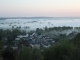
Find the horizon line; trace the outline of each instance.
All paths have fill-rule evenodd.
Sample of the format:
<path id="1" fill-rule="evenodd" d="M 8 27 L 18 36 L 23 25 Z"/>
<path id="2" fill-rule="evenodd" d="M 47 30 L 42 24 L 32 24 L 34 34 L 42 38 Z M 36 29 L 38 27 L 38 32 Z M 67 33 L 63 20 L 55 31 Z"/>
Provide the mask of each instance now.
<path id="1" fill-rule="evenodd" d="M 55 18 L 57 17 L 51 16 L 52 17 L 48 16 L 33 16 L 27 17 L 29 16 L 23 17 L 18 17 L 12 16 L 14 17 L 0 17 L 1 18 Z M 57 18 L 60 17 L 69 17 L 67 18 L 72 17 L 80 17 L 80 16 L 58 16 Z"/>

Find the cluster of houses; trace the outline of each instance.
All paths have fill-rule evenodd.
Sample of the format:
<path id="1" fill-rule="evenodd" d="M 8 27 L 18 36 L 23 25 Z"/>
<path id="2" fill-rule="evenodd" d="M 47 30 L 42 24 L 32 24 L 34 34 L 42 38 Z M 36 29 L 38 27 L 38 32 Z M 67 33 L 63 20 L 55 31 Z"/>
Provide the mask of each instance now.
<path id="1" fill-rule="evenodd" d="M 56 40 L 52 38 L 49 37 L 48 34 L 44 35 L 44 34 L 39 35 L 35 32 L 30 35 L 29 34 L 23 35 L 19 35 L 16 37 L 14 41 L 14 45 L 11 47 L 14 49 L 18 49 L 19 48 L 18 44 L 20 43 L 21 44 L 20 42 L 23 42 L 21 41 L 22 39 L 25 43 L 22 44 L 22 47 L 25 46 L 26 44 L 30 44 L 28 45 L 33 48 L 36 47 L 39 49 L 47 48 L 54 44 Z M 79 33 L 73 31 L 73 32 L 68 35 L 68 38 L 71 39 L 76 35 Z M 8 46 L 6 45 L 3 47 L 6 48 Z M 7 40 L 7 38 L 2 39 L 5 40 Z M 25 45 L 24 45 L 24 44 L 25 44 Z"/>
<path id="2" fill-rule="evenodd" d="M 38 34 L 34 32 L 34 33 L 30 35 L 28 34 L 24 35 L 20 35 L 15 38 L 15 42 L 16 40 L 18 42 L 22 39 L 28 42 L 29 44 L 32 48 L 36 47 L 40 49 L 46 48 L 49 47 L 55 43 L 55 40 L 50 38 L 50 37 L 47 36 L 42 34 L 43 35 L 38 35 Z M 15 48 L 15 47 L 14 46 L 14 48 Z"/>

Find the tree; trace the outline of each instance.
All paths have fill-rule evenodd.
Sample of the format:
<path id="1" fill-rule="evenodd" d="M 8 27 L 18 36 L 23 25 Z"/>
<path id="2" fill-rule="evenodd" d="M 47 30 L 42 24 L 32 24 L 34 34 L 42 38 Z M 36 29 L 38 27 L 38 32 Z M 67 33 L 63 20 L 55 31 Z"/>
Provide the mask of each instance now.
<path id="1" fill-rule="evenodd" d="M 12 26 L 12 29 L 14 29 L 14 26 Z"/>
<path id="2" fill-rule="evenodd" d="M 24 35 L 26 34 L 26 30 L 22 30 L 21 34 Z"/>
<path id="3" fill-rule="evenodd" d="M 3 60 L 15 60 L 15 55 L 16 57 L 14 50 L 12 48 L 8 47 L 7 48 L 3 50 L 1 55 Z"/>
<path id="4" fill-rule="evenodd" d="M 80 48 L 76 48 L 76 46 L 72 51 L 72 53 L 70 57 L 71 57 L 70 60 L 80 60 Z"/>
<path id="5" fill-rule="evenodd" d="M 73 43 L 76 47 L 80 48 L 80 33 L 78 34 L 72 39 Z"/>
<path id="6" fill-rule="evenodd" d="M 5 42 L 6 41 L 2 40 L 0 42 L 0 50 L 2 50 L 5 44 Z"/>
<path id="7" fill-rule="evenodd" d="M 35 48 L 31 49 L 30 47 L 23 47 L 18 53 L 16 59 L 17 60 L 42 60 L 43 58 L 39 49 Z"/>
<path id="8" fill-rule="evenodd" d="M 16 57 L 16 60 L 31 60 L 31 55 L 32 51 L 31 53 L 31 48 L 27 47 L 25 47 L 21 49 L 18 53 Z"/>
<path id="9" fill-rule="evenodd" d="M 15 39 L 19 34 L 20 36 L 21 32 L 19 29 L 13 29 L 12 32 L 12 38 Z"/>
<path id="10" fill-rule="evenodd" d="M 43 50 L 43 54 L 44 60 L 69 60 L 71 55 L 71 51 L 73 50 L 73 46 L 70 42 L 69 44 L 69 40 L 62 40 L 58 42 L 54 45 L 49 48 L 47 48 Z"/>
<path id="11" fill-rule="evenodd" d="M 59 37 L 60 35 L 60 39 L 65 39 L 66 38 L 66 34 L 60 34 Z"/>
<path id="12" fill-rule="evenodd" d="M 43 58 L 39 49 L 37 48 L 33 48 L 32 50 L 32 54 L 31 58 L 33 59 L 30 60 L 43 60 Z"/>
<path id="13" fill-rule="evenodd" d="M 49 30 L 47 26 L 45 27 L 45 31 L 48 31 Z"/>
<path id="14" fill-rule="evenodd" d="M 75 47 L 72 52 L 71 59 L 72 60 L 80 60 L 80 33 L 76 35 L 72 40 L 73 43 Z"/>
<path id="15" fill-rule="evenodd" d="M 11 47 L 14 43 L 13 44 L 13 40 L 12 37 L 9 35 L 8 34 L 6 44 Z"/>
<path id="16" fill-rule="evenodd" d="M 42 35 L 40 34 L 44 31 L 42 29 L 38 28 L 37 27 L 36 31 L 38 35 Z"/>
<path id="17" fill-rule="evenodd" d="M 17 44 L 19 49 L 25 46 L 28 47 L 30 46 L 27 40 L 25 40 L 22 38 L 21 38 L 18 44 Z"/>
<path id="18" fill-rule="evenodd" d="M 0 40 L 2 40 L 3 34 L 3 30 L 1 28 L 0 30 Z"/>

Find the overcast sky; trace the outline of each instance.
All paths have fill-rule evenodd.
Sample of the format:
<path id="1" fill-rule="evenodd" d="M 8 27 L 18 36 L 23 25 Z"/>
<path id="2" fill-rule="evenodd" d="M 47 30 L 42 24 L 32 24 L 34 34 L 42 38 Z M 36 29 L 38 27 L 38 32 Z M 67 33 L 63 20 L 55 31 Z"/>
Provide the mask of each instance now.
<path id="1" fill-rule="evenodd" d="M 69 17 L 74 16 L 80 16 L 80 0 L 0 0 L 0 17 L 30 17 L 39 16 L 37 17 L 41 16 L 42 17 L 43 16 L 54 17 L 58 17 L 71 16 Z"/>

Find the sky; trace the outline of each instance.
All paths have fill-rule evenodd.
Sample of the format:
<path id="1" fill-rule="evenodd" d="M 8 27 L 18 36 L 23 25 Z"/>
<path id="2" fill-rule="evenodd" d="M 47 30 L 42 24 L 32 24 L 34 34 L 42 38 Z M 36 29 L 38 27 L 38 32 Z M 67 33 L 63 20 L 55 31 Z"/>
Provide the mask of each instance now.
<path id="1" fill-rule="evenodd" d="M 39 17 L 47 17 L 45 16 L 50 17 L 71 17 L 75 16 L 79 17 L 80 15 L 80 0 L 0 0 L 0 17 L 36 17 L 34 16 Z"/>

